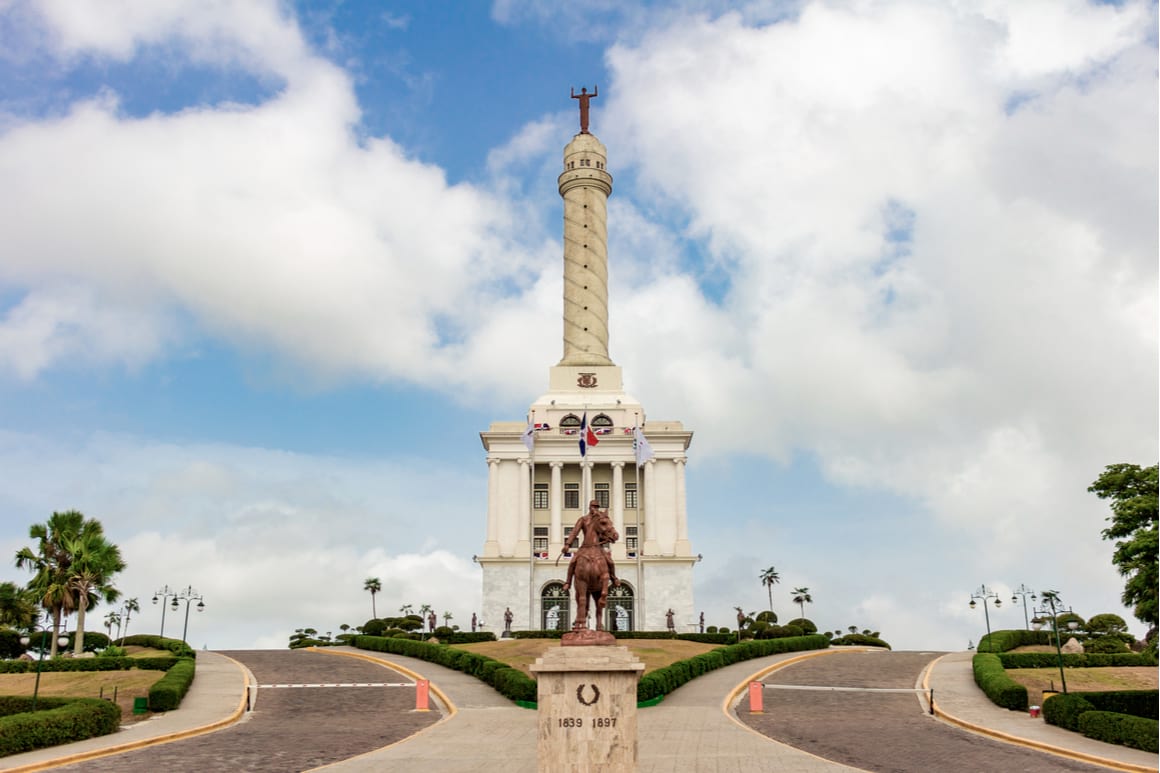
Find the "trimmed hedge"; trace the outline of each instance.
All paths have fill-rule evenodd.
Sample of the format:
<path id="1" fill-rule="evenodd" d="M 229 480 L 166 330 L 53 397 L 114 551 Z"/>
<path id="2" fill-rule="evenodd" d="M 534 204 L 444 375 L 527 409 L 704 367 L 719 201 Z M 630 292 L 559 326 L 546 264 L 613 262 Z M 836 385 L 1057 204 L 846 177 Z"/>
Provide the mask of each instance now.
<path id="1" fill-rule="evenodd" d="M 709 644 L 724 645 L 729 645 L 737 642 L 736 634 L 724 633 L 690 633 L 688 634 L 678 634 L 676 638 L 680 640 L 690 641 Z"/>
<path id="2" fill-rule="evenodd" d="M 1096 653 L 1062 654 L 1062 661 L 1065 668 L 1127 667 L 1136 666 L 1156 667 L 1157 661 L 1149 655 L 1133 653 L 1100 654 Z M 1005 668 L 1058 668 L 1060 657 L 1056 652 L 1023 652 L 1017 653 L 1005 652 L 997 656 Z"/>
<path id="3" fill-rule="evenodd" d="M 1078 719 L 1078 730 L 1086 737 L 1101 741 L 1138 749 L 1156 754 L 1160 749 L 1158 745 L 1158 732 L 1160 732 L 1160 721 L 1116 712 L 1093 710 L 1082 713 Z"/>
<path id="4" fill-rule="evenodd" d="M 123 638 L 122 646 L 140 646 L 172 652 L 177 657 L 196 658 L 196 652 L 185 641 L 161 637 L 156 635 L 142 634 L 137 634 Z"/>
<path id="5" fill-rule="evenodd" d="M 995 653 L 1006 652 L 1021 646 L 1040 645 L 1049 645 L 1054 644 L 1054 634 L 1049 630 L 1041 630 L 1037 631 L 1020 629 L 994 631 L 982 637 L 976 649 L 977 653 Z"/>
<path id="6" fill-rule="evenodd" d="M 455 649 L 442 644 L 436 644 L 408 639 L 379 637 L 361 635 L 353 638 L 351 643 L 357 648 L 411 657 L 423 660 L 466 673 L 483 681 L 511 700 L 535 702 L 537 695 L 535 681 L 519 670 L 497 660 L 465 650 Z"/>
<path id="7" fill-rule="evenodd" d="M 1049 697 L 1044 701 L 1042 709 L 1045 722 L 1072 731 L 1078 731 L 1078 720 L 1080 715 L 1096 708 L 1092 703 L 1088 701 L 1084 693 L 1060 693 Z"/>
<path id="8" fill-rule="evenodd" d="M 975 681 L 991 701 L 997 705 L 1011 710 L 1024 711 L 1028 709 L 1028 696 L 1026 687 L 1015 682 L 1007 675 L 999 656 L 991 653 L 979 653 L 974 656 L 972 663 Z"/>
<path id="9" fill-rule="evenodd" d="M 873 646 L 891 649 L 891 646 L 885 641 L 879 638 L 862 634 L 848 634 L 828 641 L 829 644 L 835 646 Z"/>
<path id="10" fill-rule="evenodd" d="M 186 657 L 182 657 L 177 660 L 162 678 L 151 687 L 148 696 L 148 703 L 150 711 L 159 712 L 177 709 L 195 677 L 195 659 Z"/>
<path id="11" fill-rule="evenodd" d="M 114 702 L 93 698 L 38 698 L 36 713 L 31 711 L 32 698 L 4 697 L 0 699 L 0 757 L 113 733 L 119 729 L 121 718 L 120 708 Z"/>
<path id="12" fill-rule="evenodd" d="M 444 637 L 440 637 L 441 641 L 448 644 L 467 644 L 472 643 L 496 641 L 496 637 L 494 633 L 490 632 L 454 632 L 449 635 Z M 408 633 L 404 635 L 410 636 Z"/>
<path id="13" fill-rule="evenodd" d="M 822 634 L 801 637 L 744 641 L 733 645 L 717 648 L 709 652 L 675 663 L 642 676 L 637 689 L 637 702 L 649 701 L 669 693 L 691 680 L 705 673 L 735 663 L 759 657 L 788 652 L 828 649 L 829 642 Z"/>
<path id="14" fill-rule="evenodd" d="M 44 659 L 39 670 L 43 673 L 54 672 L 80 672 L 130 670 L 134 669 L 167 671 L 177 662 L 177 658 L 169 657 L 139 658 L 123 657 L 106 657 L 76 659 L 59 657 L 54 659 Z M 36 661 L 18 660 L 14 661 L 0 661 L 0 674 L 32 673 L 37 670 Z"/>

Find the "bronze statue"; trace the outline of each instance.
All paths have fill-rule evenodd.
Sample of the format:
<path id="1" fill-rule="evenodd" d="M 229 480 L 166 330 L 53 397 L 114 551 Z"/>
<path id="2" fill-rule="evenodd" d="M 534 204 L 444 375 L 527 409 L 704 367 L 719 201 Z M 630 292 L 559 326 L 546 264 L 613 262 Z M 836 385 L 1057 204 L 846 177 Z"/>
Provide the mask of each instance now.
<path id="1" fill-rule="evenodd" d="M 595 631 L 603 631 L 603 612 L 606 606 L 609 584 L 619 585 L 613 562 L 605 547 L 617 541 L 619 536 L 606 510 L 601 510 L 594 499 L 590 504 L 589 511 L 578 519 L 564 543 L 566 549 L 573 545 L 578 538 L 583 537 L 583 542 L 571 559 L 563 588 L 566 593 L 575 581 L 575 597 L 577 612 L 573 625 L 573 631 L 586 630 L 589 599 L 595 600 Z"/>
<path id="2" fill-rule="evenodd" d="M 667 629 L 671 632 L 675 632 L 674 615 L 674 610 L 670 608 L 665 614 L 666 620 L 666 625 Z"/>
<path id="3" fill-rule="evenodd" d="M 574 89 L 571 89 L 571 98 L 579 100 L 581 133 L 587 134 L 589 123 L 589 103 L 591 99 L 598 96 L 598 86 L 594 86 L 594 90 L 592 94 L 587 93 L 586 87 L 582 87 L 581 94 L 575 94 Z"/>

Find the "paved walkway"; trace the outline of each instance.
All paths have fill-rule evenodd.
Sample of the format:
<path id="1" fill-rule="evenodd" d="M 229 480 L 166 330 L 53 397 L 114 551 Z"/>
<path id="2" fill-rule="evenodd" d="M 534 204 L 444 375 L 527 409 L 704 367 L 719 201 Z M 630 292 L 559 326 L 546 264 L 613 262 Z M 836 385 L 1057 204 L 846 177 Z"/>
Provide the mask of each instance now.
<path id="1" fill-rule="evenodd" d="M 673 693 L 661 705 L 639 711 L 639 772 L 648 773 L 667 771 L 717 772 L 782 770 L 809 773 L 859 770 L 813 756 L 765 737 L 739 723 L 726 708 L 744 699 L 747 682 L 802 654 L 773 656 L 738 664 L 707 674 Z M 442 720 L 399 743 L 317 769 L 326 771 L 423 770 L 427 773 L 463 773 L 501 769 L 514 773 L 535 772 L 536 712 L 518 708 L 475 679 L 423 661 L 346 648 L 330 648 L 326 655 L 376 658 L 392 662 L 432 680 L 432 691 L 444 715 Z M 937 659 L 935 652 L 923 678 L 934 691 L 935 712 L 943 720 L 1026 745 L 1042 747 L 1115 770 L 1157 771 L 1155 755 L 1089 740 L 1020 713 L 1003 710 L 990 703 L 974 684 L 970 666 L 971 653 L 955 653 Z M 199 651 L 198 677 L 179 710 L 111 736 L 1 759 L 5 770 L 24 771 L 41 770 L 118 747 L 145 745 L 167 736 L 182 737 L 229 725 L 244 716 L 247 685 L 252 681 L 240 664 L 219 654 Z M 845 650 L 826 650 L 806 657 L 842 657 Z"/>

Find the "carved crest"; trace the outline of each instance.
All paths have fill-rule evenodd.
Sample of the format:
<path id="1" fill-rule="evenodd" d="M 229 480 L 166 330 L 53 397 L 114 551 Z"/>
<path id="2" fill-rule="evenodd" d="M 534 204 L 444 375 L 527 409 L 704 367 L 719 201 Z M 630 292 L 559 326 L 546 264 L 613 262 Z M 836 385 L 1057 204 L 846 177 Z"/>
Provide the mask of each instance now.
<path id="1" fill-rule="evenodd" d="M 595 388 L 598 384 L 596 374 L 591 372 L 579 373 L 577 382 L 577 386 L 581 388 Z"/>

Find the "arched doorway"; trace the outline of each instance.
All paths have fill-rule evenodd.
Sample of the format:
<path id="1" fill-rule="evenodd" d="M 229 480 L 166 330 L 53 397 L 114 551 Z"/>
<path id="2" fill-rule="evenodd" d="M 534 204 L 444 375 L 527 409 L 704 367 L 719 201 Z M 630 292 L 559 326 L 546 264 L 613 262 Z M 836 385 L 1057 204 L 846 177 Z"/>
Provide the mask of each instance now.
<path id="1" fill-rule="evenodd" d="M 541 630 L 567 630 L 571 628 L 571 619 L 569 594 L 565 592 L 561 582 L 552 582 L 544 586 L 541 595 Z"/>
<path id="2" fill-rule="evenodd" d="M 622 580 L 620 585 L 609 589 L 605 613 L 605 629 L 611 631 L 631 631 L 635 630 L 634 594 L 632 588 Z"/>

